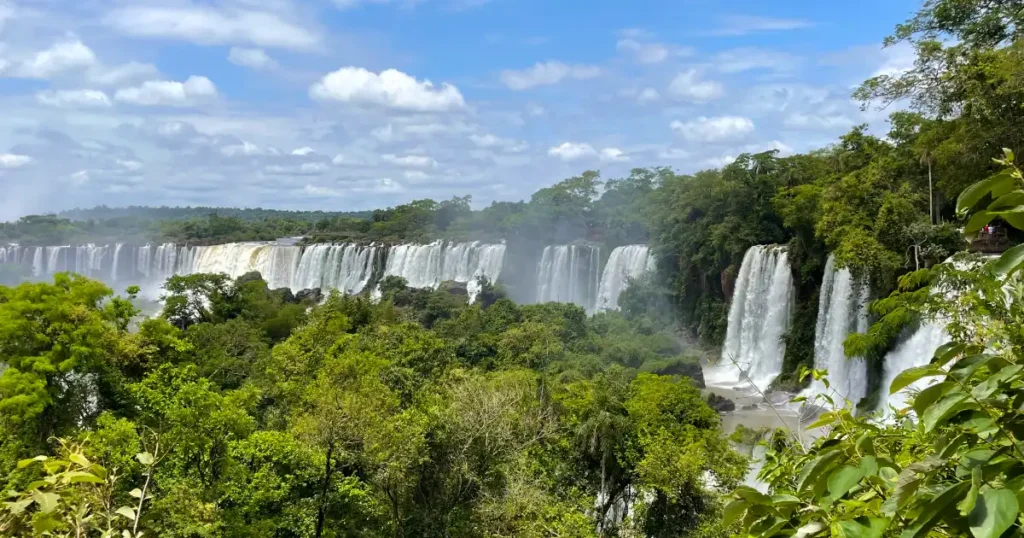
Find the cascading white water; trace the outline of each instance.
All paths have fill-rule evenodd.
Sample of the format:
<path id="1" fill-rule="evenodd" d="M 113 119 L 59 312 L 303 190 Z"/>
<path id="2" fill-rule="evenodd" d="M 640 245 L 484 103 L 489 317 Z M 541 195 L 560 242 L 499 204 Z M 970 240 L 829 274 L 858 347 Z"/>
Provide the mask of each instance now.
<path id="1" fill-rule="evenodd" d="M 642 276 L 645 272 L 654 270 L 654 259 L 650 254 L 648 245 L 632 245 L 615 248 L 611 253 L 603 272 L 598 291 L 597 311 L 618 310 L 618 299 L 630 279 Z"/>
<path id="2" fill-rule="evenodd" d="M 720 362 L 705 370 L 705 380 L 709 385 L 724 386 L 745 386 L 752 382 L 763 391 L 781 373 L 785 349 L 782 338 L 790 328 L 794 296 L 794 284 L 785 248 L 773 245 L 753 246 L 746 252 L 737 280 L 729 314 L 726 340 Z"/>
<path id="3" fill-rule="evenodd" d="M 869 285 L 865 281 L 856 281 L 848 269 L 836 267 L 834 256 L 830 255 L 827 261 L 820 293 L 814 350 L 814 368 L 828 370 L 828 380 L 831 388 L 826 388 L 822 381 L 814 380 L 805 395 L 810 399 L 819 394 L 829 395 L 839 406 L 846 400 L 855 406 L 867 393 L 867 362 L 861 357 L 846 358 L 843 341 L 853 332 L 866 332 L 868 328 Z"/>
<path id="4" fill-rule="evenodd" d="M 352 244 L 342 245 L 314 245 L 306 248 L 302 253 L 291 286 L 293 290 L 317 288 L 324 289 L 336 289 L 347 294 L 356 294 L 362 291 L 372 276 L 374 262 L 377 246 L 364 246 Z"/>
<path id="5" fill-rule="evenodd" d="M 275 245 L 264 243 L 231 243 L 195 248 L 194 254 L 190 254 L 193 260 L 189 273 L 223 273 L 234 279 L 252 271 L 259 271 L 270 288 L 282 288 L 291 287 L 298 263 L 301 251 L 300 247 Z"/>
<path id="6" fill-rule="evenodd" d="M 111 276 L 110 278 L 112 283 L 118 282 L 118 271 L 120 260 L 120 254 L 123 247 L 123 243 L 117 243 L 114 248 L 112 261 Z"/>
<path id="7" fill-rule="evenodd" d="M 545 247 L 538 265 L 538 284 L 536 302 L 540 303 L 551 302 L 573 303 L 583 307 L 589 312 L 595 310 L 600 276 L 600 252 L 598 248 L 570 245 Z"/>
<path id="8" fill-rule="evenodd" d="M 902 342 L 886 355 L 884 365 L 882 384 L 879 388 L 880 399 L 878 408 L 887 413 L 890 406 L 898 410 L 907 406 L 909 397 L 911 392 L 918 391 L 934 382 L 937 378 L 931 377 L 922 379 L 914 383 L 895 394 L 889 395 L 890 387 L 898 374 L 910 368 L 926 365 L 930 362 L 938 348 L 951 340 L 946 332 L 944 323 L 937 321 L 928 321 L 921 324 L 906 340 Z"/>
<path id="9" fill-rule="evenodd" d="M 753 446 L 751 450 L 751 456 L 750 467 L 744 480 L 744 485 L 755 489 L 763 493 L 767 493 L 769 489 L 769 484 L 758 479 L 758 476 L 765 463 L 765 457 L 768 447 L 760 443 Z"/>
<path id="10" fill-rule="evenodd" d="M 438 241 L 427 245 L 400 245 L 392 247 L 388 250 L 384 276 L 397 276 L 405 279 L 408 286 L 415 288 L 437 288 L 442 282 L 451 281 L 466 283 L 471 303 L 475 298 L 480 288 L 476 282 L 480 276 L 493 283 L 498 279 L 504 261 L 505 244 L 483 245 L 478 242 L 466 243 L 449 243 Z"/>
<path id="11" fill-rule="evenodd" d="M 45 247 L 46 253 L 46 263 L 44 271 L 44 274 L 53 274 L 67 269 L 67 252 L 70 248 L 70 246 L 54 246 L 52 247 Z M 63 257 L 64 263 L 60 263 Z"/>
<path id="12" fill-rule="evenodd" d="M 74 271 L 79 274 L 92 277 L 98 277 L 102 268 L 103 260 L 107 253 L 108 247 L 91 244 L 77 246 L 75 249 L 75 262 Z"/>

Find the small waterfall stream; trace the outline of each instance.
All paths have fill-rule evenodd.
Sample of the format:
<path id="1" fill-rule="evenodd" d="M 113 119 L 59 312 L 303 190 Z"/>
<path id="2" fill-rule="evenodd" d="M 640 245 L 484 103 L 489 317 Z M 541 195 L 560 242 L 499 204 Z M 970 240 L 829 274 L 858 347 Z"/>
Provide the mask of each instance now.
<path id="1" fill-rule="evenodd" d="M 647 245 L 632 245 L 615 248 L 611 253 L 602 275 L 598 291 L 596 307 L 598 311 L 619 310 L 618 301 L 619 297 L 631 278 L 638 278 L 646 272 L 654 270 L 654 258 L 651 256 Z"/>
<path id="2" fill-rule="evenodd" d="M 785 350 L 783 337 L 790 327 L 795 294 L 791 270 L 785 248 L 777 245 L 752 246 L 745 254 L 737 280 L 729 315 L 727 333 L 721 361 L 705 370 L 705 380 L 708 385 L 741 387 L 752 383 L 764 391 L 781 372 Z"/>
<path id="3" fill-rule="evenodd" d="M 847 358 L 842 344 L 850 333 L 866 332 L 868 328 L 869 287 L 866 282 L 856 280 L 848 269 L 836 267 L 834 256 L 830 255 L 827 261 L 819 298 L 819 305 L 814 348 L 814 368 L 827 370 L 830 389 L 826 388 L 823 382 L 814 380 L 805 394 L 810 401 L 815 396 L 821 394 L 830 396 L 837 405 L 842 405 L 843 400 L 847 400 L 855 406 L 867 393 L 867 366 L 865 360 L 859 357 Z"/>

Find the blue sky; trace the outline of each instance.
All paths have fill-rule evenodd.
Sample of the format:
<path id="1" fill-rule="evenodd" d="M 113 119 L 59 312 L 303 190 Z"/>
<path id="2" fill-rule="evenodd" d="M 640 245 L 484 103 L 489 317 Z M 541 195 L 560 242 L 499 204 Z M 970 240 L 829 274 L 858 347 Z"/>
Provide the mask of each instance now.
<path id="1" fill-rule="evenodd" d="M 392 205 L 419 198 L 472 194 L 476 205 L 527 198 L 534 190 L 591 168 L 607 178 L 621 177 L 637 166 L 670 166 L 684 172 L 723 165 L 740 153 L 776 148 L 785 154 L 823 147 L 854 125 L 865 122 L 884 133 L 886 111 L 863 110 L 848 98 L 854 86 L 871 75 L 907 69 L 914 59 L 907 48 L 881 49 L 881 40 L 919 7 L 917 0 L 866 0 L 855 4 L 802 1 L 713 1 L 367 0 L 0 0 L 0 171 L 0 219 L 83 205 L 217 205 L 354 210 Z"/>

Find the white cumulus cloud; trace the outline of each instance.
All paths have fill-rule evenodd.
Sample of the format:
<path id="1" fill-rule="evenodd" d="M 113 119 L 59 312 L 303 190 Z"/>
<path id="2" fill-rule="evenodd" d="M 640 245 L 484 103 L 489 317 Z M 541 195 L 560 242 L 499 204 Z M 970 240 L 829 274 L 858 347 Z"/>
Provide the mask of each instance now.
<path id="1" fill-rule="evenodd" d="M 216 97 L 217 93 L 216 87 L 208 78 L 201 76 L 191 76 L 185 82 L 169 81 L 148 81 L 139 86 L 118 89 L 115 95 L 115 100 L 142 106 L 191 106 L 202 100 Z"/>
<path id="2" fill-rule="evenodd" d="M 315 153 L 315 150 L 307 146 L 295 149 L 291 153 L 291 155 L 296 156 L 307 156 Z"/>
<path id="3" fill-rule="evenodd" d="M 398 156 L 391 154 L 386 154 L 381 156 L 381 160 L 387 163 L 393 164 L 398 166 L 414 168 L 432 168 L 438 164 L 433 158 L 426 156 L 414 155 Z"/>
<path id="4" fill-rule="evenodd" d="M 525 150 L 529 146 L 526 142 L 503 138 L 489 133 L 487 134 L 473 134 L 469 135 L 469 139 L 479 148 L 499 148 L 511 153 L 517 153 Z"/>
<path id="5" fill-rule="evenodd" d="M 13 62 L 10 71 L 11 76 L 26 78 L 47 79 L 66 71 L 87 68 L 94 65 L 97 61 L 95 53 L 78 39 L 73 38 L 58 42 L 46 49 L 38 52 L 19 62 Z"/>
<path id="6" fill-rule="evenodd" d="M 159 76 L 159 72 L 155 65 L 137 62 L 130 62 L 110 67 L 98 65 L 91 68 L 87 74 L 88 80 L 94 84 L 102 86 L 118 86 L 142 80 L 150 80 Z"/>
<path id="7" fill-rule="evenodd" d="M 36 100 L 41 104 L 48 106 L 63 108 L 105 108 L 111 106 L 111 102 L 108 96 L 103 91 L 87 89 L 81 89 L 79 90 L 45 90 L 36 93 Z"/>
<path id="8" fill-rule="evenodd" d="M 629 157 L 619 148 L 609 147 L 601 150 L 600 155 L 600 160 L 607 162 L 621 162 L 628 161 Z"/>
<path id="9" fill-rule="evenodd" d="M 555 85 L 567 79 L 578 80 L 584 80 L 594 78 L 601 74 L 600 67 L 585 65 L 569 65 L 556 61 L 549 61 L 536 64 L 531 67 L 520 70 L 503 70 L 500 75 L 501 81 L 509 88 L 515 90 L 523 90 L 546 85 Z"/>
<path id="10" fill-rule="evenodd" d="M 218 9 L 202 6 L 168 7 L 145 6 L 124 8 L 113 12 L 107 16 L 106 23 L 124 34 L 141 37 L 178 39 L 205 45 L 232 43 L 247 43 L 259 46 L 295 49 L 312 49 L 320 42 L 317 34 L 297 24 L 285 20 L 276 14 L 260 11 L 240 9 Z"/>
<path id="11" fill-rule="evenodd" d="M 221 154 L 228 157 L 258 155 L 263 153 L 260 147 L 248 141 L 242 141 L 241 144 L 234 144 L 225 146 L 220 149 Z"/>
<path id="12" fill-rule="evenodd" d="M 701 117 L 689 122 L 673 121 L 670 125 L 671 129 L 679 133 L 687 140 L 693 142 L 714 142 L 739 139 L 755 130 L 754 122 L 748 118 L 737 116 Z"/>
<path id="13" fill-rule="evenodd" d="M 595 156 L 597 153 L 591 145 L 586 143 L 565 142 L 561 144 L 553 147 L 548 150 L 548 156 L 557 157 L 565 161 L 571 161 Z"/>
<path id="14" fill-rule="evenodd" d="M 654 64 L 659 63 L 668 58 L 670 51 L 668 47 L 659 43 L 643 43 L 636 40 L 628 39 L 620 39 L 617 43 L 617 50 L 632 53 L 637 61 L 644 64 Z"/>
<path id="15" fill-rule="evenodd" d="M 638 93 L 636 97 L 637 102 L 644 104 L 658 101 L 661 97 L 659 92 L 653 88 L 645 88 Z"/>
<path id="16" fill-rule="evenodd" d="M 445 83 L 438 87 L 428 80 L 421 81 L 403 72 L 393 69 L 385 70 L 378 74 L 359 67 L 345 67 L 326 75 L 310 88 L 310 95 L 317 100 L 382 106 L 395 109 L 423 112 L 437 112 L 465 108 L 465 103 L 462 95 L 456 86 Z"/>
<path id="17" fill-rule="evenodd" d="M 233 64 L 258 70 L 276 69 L 278 66 L 277 62 L 270 57 L 263 49 L 253 49 L 236 47 L 232 47 L 229 52 L 228 59 Z"/>
<path id="18" fill-rule="evenodd" d="M 90 180 L 90 173 L 86 170 L 80 170 L 69 175 L 70 182 L 74 185 L 78 186 L 82 185 L 86 183 Z"/>
<path id="19" fill-rule="evenodd" d="M 0 153 L 0 168 L 5 169 L 11 169 L 20 168 L 31 163 L 33 159 L 27 155 L 23 155 L 10 153 Z"/>
<path id="20" fill-rule="evenodd" d="M 691 69 L 680 73 L 674 78 L 670 84 L 668 91 L 674 97 L 681 100 L 699 103 L 712 101 L 722 97 L 725 92 L 724 87 L 718 82 L 707 80 L 702 80 L 695 69 Z"/>

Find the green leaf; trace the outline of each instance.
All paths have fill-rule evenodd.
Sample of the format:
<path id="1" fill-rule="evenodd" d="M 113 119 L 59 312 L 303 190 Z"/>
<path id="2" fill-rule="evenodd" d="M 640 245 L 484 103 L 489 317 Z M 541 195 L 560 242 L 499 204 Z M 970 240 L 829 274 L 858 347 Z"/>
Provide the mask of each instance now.
<path id="1" fill-rule="evenodd" d="M 948 390 L 958 390 L 957 384 L 951 381 L 948 381 L 932 385 L 920 391 L 914 399 L 912 405 L 918 416 L 922 416 L 924 412 L 945 394 Z"/>
<path id="2" fill-rule="evenodd" d="M 894 394 L 904 388 L 925 377 L 943 375 L 944 373 L 942 370 L 930 365 L 915 367 L 905 370 L 898 374 L 890 385 L 889 394 Z"/>
<path id="3" fill-rule="evenodd" d="M 882 518 L 876 518 L 862 517 L 855 520 L 840 521 L 838 524 L 841 536 L 849 538 L 878 538 L 882 536 L 889 524 L 890 520 Z"/>
<path id="4" fill-rule="evenodd" d="M 1005 159 L 1008 163 L 1013 163 L 1015 159 L 1014 152 L 1009 148 L 1003 148 L 1003 151 Z"/>
<path id="5" fill-rule="evenodd" d="M 997 198 L 993 203 L 989 205 L 988 209 L 992 211 L 1015 206 L 1024 205 L 1024 190 L 1014 190 Z"/>
<path id="6" fill-rule="evenodd" d="M 952 485 L 948 487 L 925 504 L 917 518 L 912 522 L 910 527 L 901 534 L 901 538 L 919 538 L 927 535 L 929 531 L 946 512 L 950 505 L 970 488 L 970 483 L 965 481 Z"/>
<path id="7" fill-rule="evenodd" d="M 50 492 L 44 492 L 36 490 L 31 493 L 32 498 L 38 506 L 40 512 L 44 514 L 48 514 L 54 511 L 57 507 L 61 498 L 58 494 Z"/>
<path id="8" fill-rule="evenodd" d="M 827 529 L 827 527 L 822 521 L 811 521 L 798 529 L 793 538 L 808 538 L 816 535 Z"/>
<path id="9" fill-rule="evenodd" d="M 867 455 L 862 458 L 860 466 L 863 476 L 873 476 L 877 474 L 879 469 L 877 459 L 871 455 Z"/>
<path id="10" fill-rule="evenodd" d="M 928 407 L 924 412 L 922 419 L 922 424 L 925 428 L 925 432 L 930 432 L 944 420 L 958 412 L 969 396 L 961 391 L 957 391 L 946 395 L 933 405 Z"/>
<path id="11" fill-rule="evenodd" d="M 734 490 L 734 494 L 752 504 L 767 505 L 772 505 L 772 498 L 752 488 L 745 486 L 740 486 Z"/>
<path id="12" fill-rule="evenodd" d="M 723 524 L 727 527 L 740 518 L 746 511 L 750 503 L 742 499 L 736 499 L 726 505 L 723 511 Z"/>
<path id="13" fill-rule="evenodd" d="M 992 185 L 991 192 L 992 198 L 997 199 L 1012 191 L 1017 184 L 1013 168 L 1009 168 L 1004 170 L 992 177 Z"/>
<path id="14" fill-rule="evenodd" d="M 839 457 L 843 455 L 841 451 L 830 451 L 805 465 L 800 474 L 797 486 L 797 492 L 802 491 L 810 484 L 812 480 L 817 480 Z"/>
<path id="15" fill-rule="evenodd" d="M 16 502 L 4 503 L 10 513 L 16 515 L 23 513 L 34 501 L 30 498 L 26 498 Z"/>
<path id="16" fill-rule="evenodd" d="M 930 363 L 934 366 L 941 367 L 962 353 L 966 347 L 964 344 L 961 344 L 950 342 L 939 347 L 936 351 Z"/>
<path id="17" fill-rule="evenodd" d="M 80 454 L 76 453 L 72 453 L 69 457 L 71 461 L 83 467 L 88 467 L 92 464 L 86 457 Z"/>
<path id="18" fill-rule="evenodd" d="M 42 462 L 47 460 L 49 458 L 46 456 L 37 456 L 37 457 L 29 459 L 20 460 L 17 464 L 17 469 L 22 469 L 36 462 Z"/>
<path id="19" fill-rule="evenodd" d="M 129 492 L 129 495 L 135 498 L 140 499 L 141 499 L 143 494 L 141 490 L 139 488 L 135 488 Z"/>
<path id="20" fill-rule="evenodd" d="M 982 470 L 980 466 L 974 468 L 972 471 L 972 483 L 971 488 L 966 497 L 957 506 L 960 510 L 961 516 L 967 516 L 975 507 L 982 481 Z"/>
<path id="21" fill-rule="evenodd" d="M 956 211 L 958 215 L 965 216 L 983 198 L 990 193 L 996 176 L 991 177 L 977 182 L 966 188 L 958 197 Z"/>
<path id="22" fill-rule="evenodd" d="M 70 483 L 104 483 L 105 481 L 91 473 L 79 471 L 66 472 L 66 476 Z"/>
<path id="23" fill-rule="evenodd" d="M 35 532 L 35 535 L 39 536 L 44 535 L 58 528 L 60 523 L 56 518 L 49 514 L 45 514 L 41 516 L 33 519 L 33 528 Z"/>
<path id="24" fill-rule="evenodd" d="M 996 216 L 994 213 L 987 210 L 981 210 L 971 216 L 964 228 L 964 233 L 970 235 L 975 233 L 982 229 L 986 225 L 990 223 Z"/>
<path id="25" fill-rule="evenodd" d="M 841 498 L 851 489 L 858 484 L 863 476 L 863 472 L 860 468 L 847 465 L 840 468 L 832 472 L 828 479 L 827 485 L 830 496 L 833 500 L 837 500 Z"/>
<path id="26" fill-rule="evenodd" d="M 1018 245 L 1008 249 L 1001 255 L 999 259 L 991 263 L 990 269 L 997 278 L 1002 278 L 1007 276 L 1018 270 L 1022 262 L 1024 262 L 1024 245 Z"/>
<path id="27" fill-rule="evenodd" d="M 115 511 L 115 513 L 124 517 L 130 521 L 134 521 L 136 517 L 136 513 L 134 509 L 130 507 L 126 506 L 122 506 Z"/>
<path id="28" fill-rule="evenodd" d="M 832 423 L 836 417 L 835 413 L 831 412 L 825 412 L 813 423 L 809 425 L 804 429 L 811 430 L 823 427 L 828 425 Z"/>
<path id="29" fill-rule="evenodd" d="M 981 497 L 969 515 L 968 520 L 972 534 L 976 538 L 997 538 L 1013 524 L 1016 519 L 1019 506 L 1016 496 L 1013 492 L 1005 489 L 990 489 L 981 493 Z"/>
<path id="30" fill-rule="evenodd" d="M 989 211 L 989 213 L 995 217 L 999 217 L 1014 227 L 1018 229 L 1024 228 L 1024 205 L 1020 205 L 1012 208 L 1000 210 L 1001 211 Z"/>
<path id="31" fill-rule="evenodd" d="M 147 452 L 143 452 L 136 454 L 136 459 L 143 465 L 148 466 L 153 464 L 153 455 Z"/>

